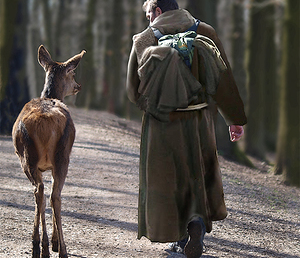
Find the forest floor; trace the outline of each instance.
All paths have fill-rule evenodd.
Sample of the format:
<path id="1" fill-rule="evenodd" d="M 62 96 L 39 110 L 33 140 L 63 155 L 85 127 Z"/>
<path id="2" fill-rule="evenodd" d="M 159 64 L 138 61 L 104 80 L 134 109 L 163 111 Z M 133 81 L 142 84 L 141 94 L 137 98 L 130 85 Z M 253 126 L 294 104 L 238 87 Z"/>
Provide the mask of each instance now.
<path id="1" fill-rule="evenodd" d="M 69 171 L 62 194 L 62 215 L 64 235 L 69 257 L 79 257 L 83 258 L 102 257 L 184 258 L 184 255 L 170 252 L 167 244 L 153 243 L 144 238 L 137 240 L 138 171 L 139 155 L 139 147 L 141 123 L 129 121 L 104 112 L 90 111 L 70 108 L 77 131 L 70 162 Z M 282 183 L 280 176 L 275 176 L 268 172 L 270 168 L 266 163 L 253 159 L 257 169 L 251 169 L 219 157 L 223 178 L 225 197 L 229 216 L 223 221 L 213 223 L 213 231 L 205 236 L 205 247 L 204 258 L 233 258 L 237 257 L 250 258 L 263 257 L 300 258 L 300 189 L 286 186 Z M 18 158 L 14 153 L 11 136 L 0 136 L 0 257 L 31 257 L 31 236 L 33 227 L 34 207 L 33 187 L 21 170 Z M 44 172 L 44 178 L 47 200 L 46 217 L 49 237 L 52 230 L 51 209 L 49 203 L 49 197 L 51 186 L 51 172 Z M 51 257 L 59 257 L 56 253 L 51 252 Z"/>

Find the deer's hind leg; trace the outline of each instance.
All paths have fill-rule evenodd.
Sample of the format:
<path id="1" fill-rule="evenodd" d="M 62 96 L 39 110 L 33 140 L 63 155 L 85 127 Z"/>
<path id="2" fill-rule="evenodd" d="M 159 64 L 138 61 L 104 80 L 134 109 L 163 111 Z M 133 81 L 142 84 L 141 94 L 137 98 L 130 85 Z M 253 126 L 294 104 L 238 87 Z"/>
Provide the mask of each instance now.
<path id="1" fill-rule="evenodd" d="M 50 257 L 49 250 L 49 242 L 46 229 L 45 212 L 46 202 L 46 198 L 44 194 L 44 185 L 42 181 L 42 176 L 40 170 L 37 174 L 36 183 L 37 181 L 35 192 L 35 194 L 34 192 L 36 204 L 35 211 L 34 228 L 33 237 L 32 235 L 33 243 L 33 257 L 35 257 L 39 258 L 40 256 L 40 241 L 39 228 L 40 220 L 41 218 L 42 234 L 42 258 L 48 258 Z"/>
<path id="2" fill-rule="evenodd" d="M 42 172 L 37 169 L 39 168 L 30 168 L 30 166 L 25 166 L 26 170 L 28 167 L 28 171 L 25 173 L 31 175 L 35 186 L 34 197 L 35 195 L 35 208 L 34 227 L 32 237 L 32 245 L 33 243 L 32 256 L 34 258 L 40 258 L 40 238 L 39 229 L 40 221 L 41 219 L 42 231 L 42 258 L 50 258 L 49 251 L 49 242 L 47 234 L 45 217 L 46 197 L 44 194 L 44 185 L 42 179 Z"/>
<path id="3" fill-rule="evenodd" d="M 32 236 L 32 242 L 33 246 L 32 251 L 32 257 L 36 258 L 40 258 L 40 238 L 39 231 L 40 217 L 42 221 L 42 234 L 43 232 L 42 241 L 42 258 L 49 258 L 49 243 L 47 234 L 46 230 L 45 215 L 45 208 L 46 204 L 44 192 L 44 185 L 42 181 L 42 175 L 37 166 L 38 160 L 38 154 L 34 144 L 32 140 L 28 135 L 27 131 L 23 125 L 23 130 L 18 130 L 14 138 L 14 143 L 16 152 L 19 157 L 23 171 L 26 175 L 30 181 L 35 187 L 34 195 L 35 197 L 35 209 L 34 228 Z"/>

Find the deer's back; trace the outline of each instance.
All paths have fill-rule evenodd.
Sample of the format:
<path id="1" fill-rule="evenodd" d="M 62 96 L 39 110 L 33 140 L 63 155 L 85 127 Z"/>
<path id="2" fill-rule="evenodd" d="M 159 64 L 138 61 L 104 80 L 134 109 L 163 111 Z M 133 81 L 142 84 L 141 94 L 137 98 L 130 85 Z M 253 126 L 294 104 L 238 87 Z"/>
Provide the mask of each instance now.
<path id="1" fill-rule="evenodd" d="M 16 150 L 18 152 L 17 142 L 29 143 L 34 144 L 38 154 L 38 165 L 41 170 L 46 170 L 51 168 L 55 153 L 60 146 L 57 146 L 60 139 L 66 131 L 66 125 L 68 125 L 68 133 L 71 137 L 71 142 L 73 143 L 75 136 L 75 128 L 67 107 L 60 101 L 56 99 L 36 98 L 27 103 L 23 108 L 16 121 L 13 128 L 13 137 Z"/>

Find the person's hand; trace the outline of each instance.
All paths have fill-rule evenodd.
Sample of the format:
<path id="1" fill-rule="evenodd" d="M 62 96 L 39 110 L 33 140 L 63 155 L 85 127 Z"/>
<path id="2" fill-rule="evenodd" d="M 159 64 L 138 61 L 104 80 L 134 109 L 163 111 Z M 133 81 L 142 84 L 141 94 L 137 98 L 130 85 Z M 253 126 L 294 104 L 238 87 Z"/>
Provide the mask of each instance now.
<path id="1" fill-rule="evenodd" d="M 243 126 L 235 125 L 230 125 L 229 128 L 230 140 L 233 142 L 237 142 L 235 141 L 241 140 L 239 139 L 243 136 L 244 132 Z"/>

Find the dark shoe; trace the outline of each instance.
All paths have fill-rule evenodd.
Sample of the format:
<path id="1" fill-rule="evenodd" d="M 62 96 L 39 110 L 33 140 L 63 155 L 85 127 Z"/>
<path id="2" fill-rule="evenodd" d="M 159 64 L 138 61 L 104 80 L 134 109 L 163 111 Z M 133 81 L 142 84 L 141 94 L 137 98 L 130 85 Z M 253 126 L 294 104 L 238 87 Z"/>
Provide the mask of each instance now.
<path id="1" fill-rule="evenodd" d="M 188 224 L 189 241 L 187 243 L 184 249 L 185 255 L 186 253 L 187 258 L 200 258 L 203 252 L 203 241 L 206 230 L 205 225 L 202 219 L 200 218 L 199 220 L 193 221 Z"/>
<path id="2" fill-rule="evenodd" d="M 188 238 L 184 239 L 180 241 L 174 242 L 169 244 L 169 247 L 170 251 L 177 253 L 184 253 L 184 248 L 188 240 Z"/>

